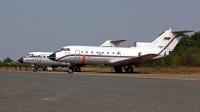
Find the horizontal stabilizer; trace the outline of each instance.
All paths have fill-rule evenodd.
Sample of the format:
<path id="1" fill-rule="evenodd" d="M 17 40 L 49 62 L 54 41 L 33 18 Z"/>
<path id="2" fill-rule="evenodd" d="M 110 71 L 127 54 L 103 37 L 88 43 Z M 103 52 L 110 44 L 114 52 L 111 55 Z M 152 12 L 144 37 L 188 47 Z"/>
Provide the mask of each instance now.
<path id="1" fill-rule="evenodd" d="M 101 46 L 102 47 L 118 47 L 120 43 L 125 41 L 127 40 L 108 40 L 104 42 Z"/>
<path id="2" fill-rule="evenodd" d="M 182 34 L 190 32 L 193 32 L 193 30 L 184 30 L 180 31 L 172 31 L 172 33 L 179 34 L 177 35 Z"/>

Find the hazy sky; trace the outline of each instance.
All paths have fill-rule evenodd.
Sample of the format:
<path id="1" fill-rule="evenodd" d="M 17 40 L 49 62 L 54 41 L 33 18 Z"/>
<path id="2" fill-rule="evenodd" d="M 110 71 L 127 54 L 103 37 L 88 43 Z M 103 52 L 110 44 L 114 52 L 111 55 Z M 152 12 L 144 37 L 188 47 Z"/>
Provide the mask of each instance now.
<path id="1" fill-rule="evenodd" d="M 174 30 L 182 30 L 189 29 L 197 31 L 200 31 L 200 0 L 144 0 L 146 1 L 138 0 L 0 0 L 0 60 L 10 57 L 11 59 L 16 60 L 30 52 L 37 51 L 47 51 L 53 52 L 58 50 L 67 45 L 100 45 L 107 40 L 125 39 L 128 40 L 120 45 L 124 47 L 131 47 L 135 41 L 146 42 L 150 42 L 157 38 L 160 33 L 170 28 Z"/>

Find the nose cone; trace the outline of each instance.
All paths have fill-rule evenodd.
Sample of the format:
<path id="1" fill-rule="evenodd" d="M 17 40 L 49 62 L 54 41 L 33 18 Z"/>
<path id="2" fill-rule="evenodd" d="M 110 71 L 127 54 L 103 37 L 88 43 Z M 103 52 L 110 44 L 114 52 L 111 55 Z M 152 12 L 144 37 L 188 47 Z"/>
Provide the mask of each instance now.
<path id="1" fill-rule="evenodd" d="M 18 61 L 18 62 L 23 63 L 23 57 L 21 57 Z"/>
<path id="2" fill-rule="evenodd" d="M 56 54 L 54 53 L 48 56 L 50 57 L 47 57 L 51 60 L 55 61 L 56 59 Z"/>

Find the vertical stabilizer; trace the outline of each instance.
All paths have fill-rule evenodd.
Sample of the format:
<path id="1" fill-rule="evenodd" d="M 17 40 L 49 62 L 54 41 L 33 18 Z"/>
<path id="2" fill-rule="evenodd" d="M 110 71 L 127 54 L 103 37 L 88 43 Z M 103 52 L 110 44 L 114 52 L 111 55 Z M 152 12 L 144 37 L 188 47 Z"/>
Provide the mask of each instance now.
<path id="1" fill-rule="evenodd" d="M 158 51 L 161 51 L 157 54 L 160 54 L 164 51 L 172 51 L 178 43 L 182 37 L 182 34 L 190 32 L 194 32 L 191 30 L 175 31 L 171 30 L 171 27 L 170 29 L 162 33 L 157 39 L 152 42 L 153 45 L 154 43 L 155 47 L 156 47 L 161 50 Z"/>

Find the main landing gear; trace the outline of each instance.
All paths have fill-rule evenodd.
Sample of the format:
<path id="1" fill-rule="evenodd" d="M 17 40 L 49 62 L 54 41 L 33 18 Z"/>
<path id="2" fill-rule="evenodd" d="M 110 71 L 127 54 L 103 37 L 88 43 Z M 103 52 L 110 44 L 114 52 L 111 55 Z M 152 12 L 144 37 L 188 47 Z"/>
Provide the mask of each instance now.
<path id="1" fill-rule="evenodd" d="M 74 71 L 77 72 L 81 72 L 81 70 L 80 66 L 69 66 L 68 70 L 68 74 L 69 72 L 70 74 L 74 72 Z"/>
<path id="2" fill-rule="evenodd" d="M 133 73 L 133 69 L 132 66 L 128 65 L 129 66 L 125 66 L 124 68 L 127 74 L 128 73 Z"/>
<path id="3" fill-rule="evenodd" d="M 121 66 L 114 66 L 115 72 L 116 73 L 122 73 L 122 69 Z"/>
<path id="4" fill-rule="evenodd" d="M 123 67 L 125 68 L 123 69 L 127 72 L 125 73 L 133 73 L 133 69 L 132 66 L 128 65 L 127 65 Z M 121 66 L 114 66 L 115 73 L 122 73 L 122 69 Z"/>
<path id="5" fill-rule="evenodd" d="M 47 67 L 43 66 L 42 71 L 47 71 Z"/>

